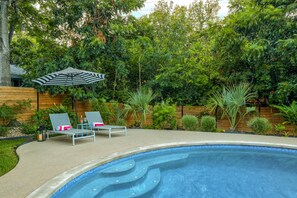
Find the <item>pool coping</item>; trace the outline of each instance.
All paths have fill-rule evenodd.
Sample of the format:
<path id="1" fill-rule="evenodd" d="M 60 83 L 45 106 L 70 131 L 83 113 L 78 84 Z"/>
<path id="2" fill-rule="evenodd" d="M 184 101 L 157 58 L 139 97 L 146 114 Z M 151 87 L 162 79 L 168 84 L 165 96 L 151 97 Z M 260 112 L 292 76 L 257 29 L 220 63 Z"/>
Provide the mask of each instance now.
<path id="1" fill-rule="evenodd" d="M 296 145 L 280 143 L 257 142 L 247 141 L 196 141 L 192 142 L 186 141 L 188 142 L 180 142 L 166 143 L 150 145 L 151 146 L 136 147 L 132 149 L 121 152 L 116 152 L 105 158 L 98 160 L 92 160 L 62 173 L 45 183 L 38 188 L 26 197 L 29 198 L 46 197 L 50 197 L 53 195 L 61 188 L 66 184 L 80 175 L 103 164 L 122 158 L 135 154 L 154 150 L 159 149 L 176 147 L 183 146 L 192 146 L 215 145 L 226 145 L 257 146 L 270 147 L 292 149 L 297 149 Z"/>

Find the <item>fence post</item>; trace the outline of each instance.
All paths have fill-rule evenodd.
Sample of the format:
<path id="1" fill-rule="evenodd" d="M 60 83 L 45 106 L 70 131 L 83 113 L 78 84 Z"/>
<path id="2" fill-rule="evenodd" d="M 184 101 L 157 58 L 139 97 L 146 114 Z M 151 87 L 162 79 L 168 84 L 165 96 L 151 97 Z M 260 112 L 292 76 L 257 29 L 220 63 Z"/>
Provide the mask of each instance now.
<path id="1" fill-rule="evenodd" d="M 181 107 L 181 118 L 182 118 L 184 114 L 183 105 Z"/>

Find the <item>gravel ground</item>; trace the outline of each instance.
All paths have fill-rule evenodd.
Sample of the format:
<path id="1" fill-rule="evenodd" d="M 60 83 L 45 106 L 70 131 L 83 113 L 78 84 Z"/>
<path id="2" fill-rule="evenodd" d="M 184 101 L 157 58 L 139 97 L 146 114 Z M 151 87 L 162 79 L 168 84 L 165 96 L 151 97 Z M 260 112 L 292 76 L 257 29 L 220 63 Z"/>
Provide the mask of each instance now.
<path id="1" fill-rule="evenodd" d="M 15 128 L 11 128 L 8 132 L 6 136 L 0 136 L 0 139 L 8 138 L 19 137 L 24 136 L 28 136 L 28 135 L 21 132 L 21 128 L 17 127 L 13 127 Z"/>

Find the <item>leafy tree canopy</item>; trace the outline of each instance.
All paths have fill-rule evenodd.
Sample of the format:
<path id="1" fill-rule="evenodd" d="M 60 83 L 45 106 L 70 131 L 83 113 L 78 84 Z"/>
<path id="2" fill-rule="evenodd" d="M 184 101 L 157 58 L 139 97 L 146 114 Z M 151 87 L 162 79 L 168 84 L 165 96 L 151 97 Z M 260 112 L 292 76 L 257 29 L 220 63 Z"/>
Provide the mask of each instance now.
<path id="1" fill-rule="evenodd" d="M 91 86 L 82 86 L 78 88 L 44 87 L 37 87 L 41 90 L 47 89 L 54 93 L 70 92 L 77 95 L 82 99 L 94 96 L 104 97 L 107 101 L 114 100 L 121 102 L 126 101 L 128 92 L 137 90 L 142 87 L 151 88 L 157 95 L 156 102 L 170 98 L 172 102 L 179 104 L 205 104 L 209 95 L 224 85 L 248 82 L 252 85 L 253 91 L 257 93 L 257 100 L 277 104 L 289 104 L 297 98 L 296 85 L 297 63 L 297 17 L 296 12 L 297 4 L 295 0 L 230 0 L 230 14 L 222 20 L 218 18 L 219 5 L 217 0 L 197 0 L 187 7 L 159 1 L 151 14 L 138 18 L 132 17 L 131 12 L 144 6 L 144 0 L 117 1 L 113 0 L 86 0 L 82 1 L 48 0 L 19 1 L 13 0 L 9 8 L 11 13 L 18 13 L 9 15 L 10 28 L 15 35 L 11 37 L 11 62 L 18 64 L 26 70 L 26 78 L 27 86 L 36 86 L 30 81 L 40 76 L 69 67 L 73 67 L 106 74 L 106 80 Z"/>

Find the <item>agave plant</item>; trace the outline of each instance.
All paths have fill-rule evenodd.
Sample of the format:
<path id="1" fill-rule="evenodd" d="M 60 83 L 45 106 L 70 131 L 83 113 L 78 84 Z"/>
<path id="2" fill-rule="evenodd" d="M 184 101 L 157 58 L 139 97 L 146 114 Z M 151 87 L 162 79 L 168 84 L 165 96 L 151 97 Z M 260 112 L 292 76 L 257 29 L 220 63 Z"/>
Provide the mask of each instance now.
<path id="1" fill-rule="evenodd" d="M 152 90 L 148 89 L 141 89 L 134 93 L 130 93 L 129 96 L 129 98 L 124 106 L 124 109 L 126 113 L 131 113 L 134 118 L 135 119 L 140 121 L 140 127 L 143 127 L 144 122 L 146 121 L 146 117 L 149 112 L 150 112 L 149 106 L 150 102 L 157 96 L 154 94 L 153 94 Z"/>
<path id="2" fill-rule="evenodd" d="M 257 95 L 253 92 L 251 92 L 251 87 L 249 84 L 245 83 L 240 83 L 239 85 L 235 85 L 228 87 L 223 87 L 222 91 L 218 91 L 216 92 L 210 97 L 209 102 L 207 106 L 211 112 L 215 112 L 217 109 L 221 109 L 223 113 L 221 117 L 227 117 L 228 120 L 230 124 L 230 130 L 234 131 L 241 120 L 248 114 L 253 111 L 255 111 L 255 107 L 246 107 L 246 102 L 251 99 L 255 97 Z"/>
<path id="3" fill-rule="evenodd" d="M 284 117 L 285 121 L 285 123 L 296 125 L 297 123 L 297 105 L 296 101 L 294 101 L 289 105 L 291 106 L 282 105 L 278 106 L 280 105 L 270 105 L 273 107 L 279 110 L 281 112 L 277 114 L 280 115 Z"/>

